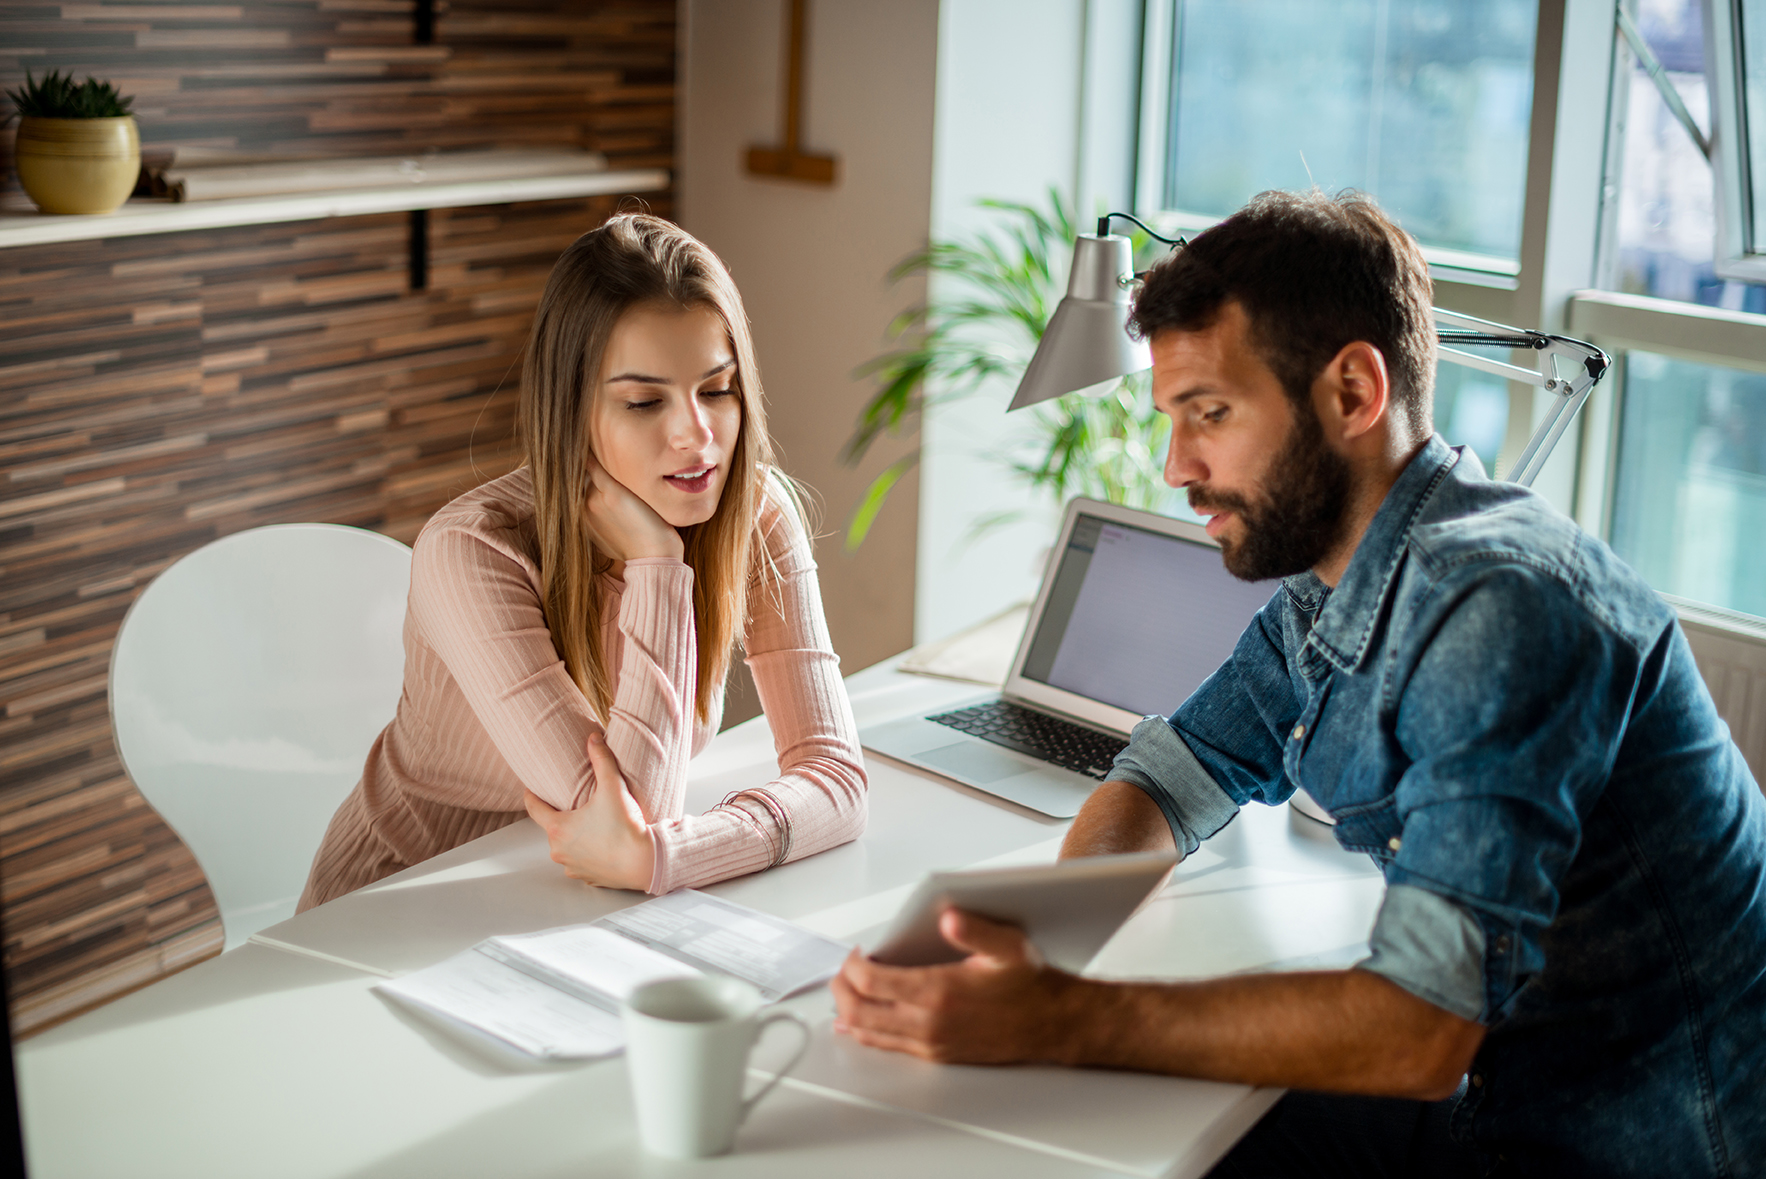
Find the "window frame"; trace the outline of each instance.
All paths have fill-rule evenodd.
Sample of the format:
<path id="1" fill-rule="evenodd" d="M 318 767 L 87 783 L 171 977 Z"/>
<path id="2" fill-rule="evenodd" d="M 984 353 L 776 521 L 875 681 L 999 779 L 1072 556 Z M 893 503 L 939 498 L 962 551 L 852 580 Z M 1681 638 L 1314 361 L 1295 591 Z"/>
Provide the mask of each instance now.
<path id="1" fill-rule="evenodd" d="M 1625 92 L 1633 62 L 1617 23 L 1621 0 L 1540 0 L 1535 46 L 1533 101 L 1519 263 L 1512 275 L 1459 266 L 1427 249 L 1437 306 L 1496 321 L 1573 335 L 1603 347 L 1616 361 L 1533 486 L 1595 536 L 1609 538 L 1626 351 L 1645 350 L 1705 364 L 1766 372 L 1766 316 L 1609 291 L 1614 255 L 1615 184 L 1622 161 Z M 1173 228 L 1206 228 L 1160 208 L 1178 0 L 1147 0 L 1135 192 L 1137 208 Z M 1548 406 L 1550 394 L 1511 382 L 1509 430 L 1498 463 L 1498 473 L 1508 470 Z M 1736 67 L 1732 0 L 1705 0 L 1708 69 L 1722 53 Z M 1739 108 L 1720 102 L 1713 83 L 1713 168 L 1720 168 L 1717 145 L 1735 141 Z M 1745 274 L 1724 274 L 1722 248 L 1716 247 L 1719 277 L 1766 281 L 1766 251 L 1750 260 Z M 1734 205 L 1725 210 L 1722 183 L 1737 172 L 1734 162 L 1718 173 L 1718 220 L 1736 226 Z"/>
<path id="2" fill-rule="evenodd" d="M 1766 247 L 1766 243 L 1753 242 L 1752 168 L 1747 147 L 1747 117 L 1745 93 L 1745 70 L 1742 59 L 1740 0 L 1700 0 L 1706 32 L 1705 69 L 1710 96 L 1710 161 L 1713 171 L 1716 239 L 1715 270 L 1719 278 L 1750 282 L 1766 282 Z"/>

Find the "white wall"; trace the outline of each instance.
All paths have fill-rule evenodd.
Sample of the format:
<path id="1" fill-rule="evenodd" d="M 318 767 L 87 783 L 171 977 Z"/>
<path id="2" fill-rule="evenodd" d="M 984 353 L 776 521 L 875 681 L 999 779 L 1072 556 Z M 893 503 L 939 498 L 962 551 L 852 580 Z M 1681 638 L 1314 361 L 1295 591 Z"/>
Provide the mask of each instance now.
<path id="1" fill-rule="evenodd" d="M 873 386 L 850 374 L 886 346 L 885 327 L 898 311 L 924 297 L 922 283 L 887 284 L 888 269 L 927 241 L 932 200 L 932 141 L 938 0 L 813 0 L 808 16 L 803 147 L 839 157 L 838 182 L 830 188 L 752 177 L 741 169 L 748 146 L 776 144 L 780 138 L 784 7 L 780 0 L 682 0 L 683 52 L 678 151 L 680 222 L 716 250 L 731 268 L 752 319 L 774 437 L 787 470 L 813 488 L 823 502 L 823 536 L 816 549 L 833 640 L 849 673 L 912 644 L 917 478 L 904 479 L 858 554 L 845 553 L 842 536 L 853 507 L 875 474 L 906 450 L 905 443 L 882 442 L 856 472 L 836 458 Z"/>
<path id="2" fill-rule="evenodd" d="M 976 200 L 993 197 L 1041 203 L 1053 185 L 1090 217 L 1100 203 L 1124 209 L 1131 190 L 1137 0 L 810 0 L 804 147 L 840 157 L 840 180 L 832 190 L 750 177 L 740 169 L 746 147 L 778 139 L 782 0 L 681 0 L 684 25 L 679 158 L 680 220 L 729 262 L 752 317 L 777 440 L 789 469 L 823 496 L 826 535 L 817 550 L 835 645 L 851 671 L 918 641 L 940 638 L 1033 594 L 1059 509 L 1039 506 L 1032 520 L 971 540 L 976 520 L 1031 501 L 994 458 L 1028 431 L 1027 415 L 1003 415 L 1011 390 L 1003 384 L 966 402 L 938 408 L 924 422 L 922 465 L 899 485 L 858 555 L 845 554 L 839 536 L 869 480 L 908 445 L 886 441 L 857 472 L 834 459 L 873 386 L 851 378 L 851 370 L 883 349 L 888 320 L 925 295 L 915 280 L 888 286 L 886 271 L 932 237 L 950 238 L 988 223 Z"/>
<path id="3" fill-rule="evenodd" d="M 992 216 L 974 205 L 983 196 L 1043 204 L 1052 185 L 1072 204 L 1076 190 L 1078 223 L 1086 232 L 1100 202 L 1122 211 L 1131 191 L 1139 4 L 1129 0 L 945 0 L 940 8 L 932 234 L 945 239 L 985 226 Z M 1035 593 L 1044 553 L 1058 522 L 1059 506 L 1032 499 L 992 456 L 1021 445 L 1031 425 L 1028 411 L 1005 417 L 1012 386 L 1003 381 L 972 398 L 933 409 L 924 429 L 915 632 L 921 642 L 945 636 Z M 971 540 L 973 523 L 996 512 L 1032 507 L 1031 519 Z"/>

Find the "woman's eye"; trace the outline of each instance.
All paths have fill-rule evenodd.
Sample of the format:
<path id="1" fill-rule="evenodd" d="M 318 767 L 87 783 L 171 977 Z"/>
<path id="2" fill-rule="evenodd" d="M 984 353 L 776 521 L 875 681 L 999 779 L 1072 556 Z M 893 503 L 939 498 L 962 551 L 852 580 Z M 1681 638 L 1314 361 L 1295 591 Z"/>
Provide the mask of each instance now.
<path id="1" fill-rule="evenodd" d="M 661 399 L 649 399 L 641 401 L 628 401 L 625 405 L 626 409 L 634 411 L 642 411 L 651 409 L 661 404 Z"/>
<path id="2" fill-rule="evenodd" d="M 702 396 L 711 397 L 722 397 L 734 395 L 736 391 L 731 385 L 721 388 L 702 390 Z"/>

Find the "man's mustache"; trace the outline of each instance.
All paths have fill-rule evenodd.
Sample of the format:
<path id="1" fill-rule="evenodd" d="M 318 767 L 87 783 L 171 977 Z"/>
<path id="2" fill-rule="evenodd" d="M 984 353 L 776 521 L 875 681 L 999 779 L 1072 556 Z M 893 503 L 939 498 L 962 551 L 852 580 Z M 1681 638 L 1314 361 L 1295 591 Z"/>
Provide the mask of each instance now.
<path id="1" fill-rule="evenodd" d="M 1193 485 L 1185 492 L 1191 510 L 1199 514 L 1205 509 L 1236 512 L 1243 516 L 1251 507 L 1250 501 L 1243 496 L 1235 493 L 1213 490 L 1200 485 Z"/>

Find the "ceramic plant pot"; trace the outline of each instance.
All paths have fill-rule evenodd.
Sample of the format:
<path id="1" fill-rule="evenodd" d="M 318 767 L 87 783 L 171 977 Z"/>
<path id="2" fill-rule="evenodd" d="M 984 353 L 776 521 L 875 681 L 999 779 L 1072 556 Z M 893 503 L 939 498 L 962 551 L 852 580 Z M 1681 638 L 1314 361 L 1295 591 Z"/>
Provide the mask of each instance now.
<path id="1" fill-rule="evenodd" d="M 101 118 L 20 118 L 14 157 L 21 186 L 42 212 L 56 214 L 99 214 L 113 212 L 131 193 L 139 172 L 139 142 L 137 126 L 132 116 Z"/>

